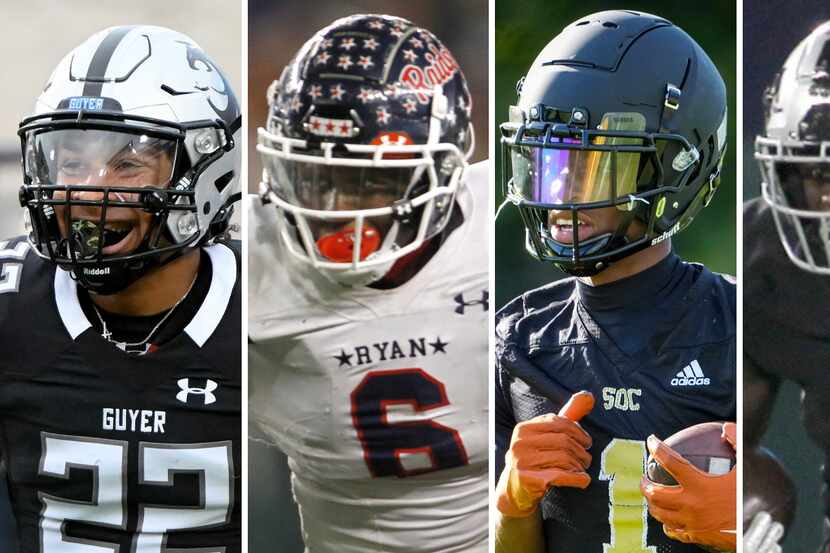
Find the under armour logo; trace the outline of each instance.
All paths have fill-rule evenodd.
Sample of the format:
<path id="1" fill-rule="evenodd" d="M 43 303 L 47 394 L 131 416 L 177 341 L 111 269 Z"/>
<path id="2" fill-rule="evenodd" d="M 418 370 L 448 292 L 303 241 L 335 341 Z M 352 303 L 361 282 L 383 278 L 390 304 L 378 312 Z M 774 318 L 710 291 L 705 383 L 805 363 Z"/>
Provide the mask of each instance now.
<path id="1" fill-rule="evenodd" d="M 465 314 L 465 308 L 469 306 L 478 305 L 482 306 L 483 311 L 489 311 L 489 293 L 487 290 L 483 290 L 481 294 L 481 299 L 467 302 L 465 301 L 462 293 L 460 293 L 453 298 L 458 305 L 455 309 L 456 314 Z"/>
<path id="2" fill-rule="evenodd" d="M 200 395 L 204 395 L 204 405 L 208 405 L 213 403 L 216 401 L 216 397 L 212 392 L 218 388 L 218 383 L 209 379 L 206 380 L 206 384 L 204 388 L 190 386 L 188 378 L 183 378 L 178 380 L 178 385 L 181 390 L 176 396 L 177 400 L 183 403 L 187 403 L 190 394 Z"/>
<path id="3" fill-rule="evenodd" d="M 397 201 L 393 202 L 392 206 L 393 213 L 392 215 L 395 220 L 401 223 L 409 223 L 414 212 L 414 208 L 411 201 L 407 199 L 402 199 Z"/>

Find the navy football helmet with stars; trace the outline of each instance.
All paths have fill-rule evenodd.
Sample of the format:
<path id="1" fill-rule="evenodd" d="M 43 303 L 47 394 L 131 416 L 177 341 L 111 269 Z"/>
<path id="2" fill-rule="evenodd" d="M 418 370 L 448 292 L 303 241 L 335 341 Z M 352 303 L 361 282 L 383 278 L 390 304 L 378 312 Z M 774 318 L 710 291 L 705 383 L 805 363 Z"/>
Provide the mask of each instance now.
<path id="1" fill-rule="evenodd" d="M 380 15 L 356 15 L 337 20 L 306 42 L 267 93 L 270 111 L 266 127 L 258 129 L 258 147 L 264 164 L 262 198 L 275 204 L 279 212 L 280 233 L 288 251 L 334 281 L 349 285 L 364 285 L 380 279 L 403 256 L 417 256 L 427 242 L 446 226 L 474 146 L 470 95 L 463 73 L 451 53 L 432 33 L 404 19 Z"/>

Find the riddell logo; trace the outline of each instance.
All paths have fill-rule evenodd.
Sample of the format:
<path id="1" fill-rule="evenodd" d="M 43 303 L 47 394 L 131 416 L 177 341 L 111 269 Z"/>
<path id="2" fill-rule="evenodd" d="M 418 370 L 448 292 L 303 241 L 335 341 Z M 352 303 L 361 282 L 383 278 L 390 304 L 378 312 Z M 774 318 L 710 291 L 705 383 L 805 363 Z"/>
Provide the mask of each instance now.
<path id="1" fill-rule="evenodd" d="M 684 367 L 683 370 L 679 371 L 670 383 L 673 386 L 706 386 L 710 385 L 710 379 L 704 375 L 702 369 L 697 360 L 693 360 L 690 364 Z"/>
<path id="2" fill-rule="evenodd" d="M 83 268 L 83 274 L 91 276 L 98 276 L 109 275 L 111 271 L 109 267 L 102 268 Z"/>

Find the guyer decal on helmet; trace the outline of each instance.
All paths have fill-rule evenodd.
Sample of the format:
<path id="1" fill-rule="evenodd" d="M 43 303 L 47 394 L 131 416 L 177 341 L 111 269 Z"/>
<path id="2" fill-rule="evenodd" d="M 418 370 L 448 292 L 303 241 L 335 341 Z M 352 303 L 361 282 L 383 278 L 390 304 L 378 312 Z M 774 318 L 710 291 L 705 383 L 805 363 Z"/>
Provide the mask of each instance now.
<path id="1" fill-rule="evenodd" d="M 517 86 L 518 105 L 510 107 L 508 121 L 501 125 L 503 184 L 506 200 L 517 206 L 526 229 L 526 249 L 532 255 L 576 276 L 593 276 L 616 261 L 665 240 L 684 229 L 711 200 L 719 184 L 720 167 L 726 146 L 726 92 L 724 82 L 709 57 L 685 32 L 664 19 L 644 13 L 609 11 L 586 16 L 568 26 L 542 50 Z M 601 229 L 596 221 L 609 208 L 617 213 L 616 229 Z"/>
<path id="2" fill-rule="evenodd" d="M 112 294 L 124 289 L 153 268 L 175 259 L 188 248 L 198 247 L 226 233 L 234 202 L 238 200 L 240 108 L 223 72 L 189 37 L 167 29 L 147 26 L 123 26 L 100 31 L 71 52 L 57 66 L 36 102 L 34 113 L 22 121 L 18 132 L 22 143 L 24 182 L 19 197 L 28 214 L 29 240 L 35 251 L 66 269 L 89 291 L 100 294 Z"/>
<path id="3" fill-rule="evenodd" d="M 348 285 L 364 285 L 382 278 L 398 260 L 408 255 L 416 255 L 428 240 L 440 233 L 447 223 L 473 147 L 473 129 L 470 121 L 471 99 L 464 76 L 450 52 L 433 34 L 402 19 L 378 15 L 357 15 L 335 21 L 306 42 L 267 93 L 270 113 L 266 128 L 258 129 L 258 147 L 264 167 L 261 189 L 264 201 L 274 203 L 279 212 L 280 235 L 290 253 L 336 282 Z"/>
<path id="4" fill-rule="evenodd" d="M 755 156 L 759 163 L 762 176 L 762 193 L 765 200 L 771 207 L 775 223 L 783 246 L 790 259 L 801 269 L 820 274 L 830 274 L 830 100 L 830 21 L 820 26 L 802 41 L 790 55 L 771 86 L 765 91 L 766 123 L 765 135 L 756 137 Z"/>

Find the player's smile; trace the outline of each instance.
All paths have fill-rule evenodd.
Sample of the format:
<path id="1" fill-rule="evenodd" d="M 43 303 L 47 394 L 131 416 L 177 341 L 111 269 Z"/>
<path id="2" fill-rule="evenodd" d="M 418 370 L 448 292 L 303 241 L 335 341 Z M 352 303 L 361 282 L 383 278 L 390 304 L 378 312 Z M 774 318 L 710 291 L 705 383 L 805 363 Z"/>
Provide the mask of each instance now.
<path id="1" fill-rule="evenodd" d="M 557 212 L 551 211 L 549 217 L 549 222 L 553 239 L 560 243 L 571 244 L 574 240 L 574 234 L 573 221 L 570 211 L 565 211 Z M 588 217 L 581 213 L 577 215 L 577 234 L 580 241 L 583 241 L 597 234 L 596 227 Z"/>

